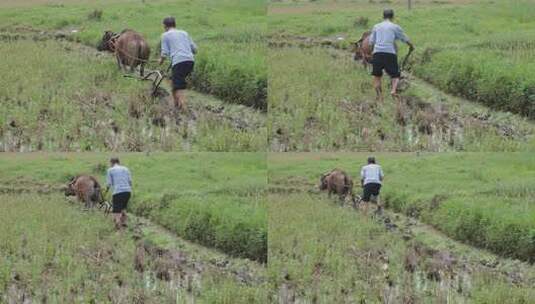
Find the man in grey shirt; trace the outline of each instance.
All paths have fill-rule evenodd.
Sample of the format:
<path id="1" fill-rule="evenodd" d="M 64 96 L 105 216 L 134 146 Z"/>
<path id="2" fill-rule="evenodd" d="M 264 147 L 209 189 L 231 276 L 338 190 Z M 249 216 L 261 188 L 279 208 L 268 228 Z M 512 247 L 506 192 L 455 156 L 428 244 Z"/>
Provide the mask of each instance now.
<path id="1" fill-rule="evenodd" d="M 166 17 L 163 21 L 165 31 L 162 35 L 161 44 L 161 51 L 160 64 L 164 64 L 165 58 L 170 58 L 172 69 L 172 84 L 174 104 L 178 110 L 186 110 L 186 99 L 185 90 L 187 86 L 186 77 L 193 71 L 194 65 L 194 56 L 197 52 L 197 47 L 190 37 L 188 33 L 182 30 L 177 30 L 175 19 L 174 17 Z"/>
<path id="2" fill-rule="evenodd" d="M 126 210 L 128 202 L 131 196 L 132 188 L 132 182 L 129 170 L 125 167 L 120 165 L 119 159 L 115 157 L 110 159 L 110 167 L 107 171 L 107 186 L 106 193 L 112 187 L 112 212 L 116 228 L 119 229 L 126 226 L 127 217 Z"/>
<path id="3" fill-rule="evenodd" d="M 368 203 L 369 203 L 373 195 L 376 199 L 378 208 L 378 212 L 382 212 L 382 206 L 378 198 L 384 177 L 382 169 L 376 162 L 375 157 L 371 156 L 368 159 L 368 164 L 362 167 L 361 172 L 361 184 L 363 188 L 363 194 L 362 198 L 363 208 L 364 213 L 367 214 Z"/>
<path id="4" fill-rule="evenodd" d="M 370 44 L 373 45 L 373 57 L 372 61 L 373 67 L 372 75 L 374 76 L 374 86 L 378 100 L 382 102 L 382 88 L 381 83 L 383 74 L 383 70 L 385 70 L 392 80 L 392 87 L 391 94 L 393 97 L 397 97 L 397 89 L 400 77 L 400 70 L 398 65 L 397 48 L 395 44 L 396 40 L 399 40 L 409 45 L 411 51 L 414 51 L 414 46 L 405 34 L 400 26 L 392 22 L 394 18 L 394 11 L 391 9 L 385 9 L 383 13 L 384 21 L 374 26 L 370 38 Z"/>

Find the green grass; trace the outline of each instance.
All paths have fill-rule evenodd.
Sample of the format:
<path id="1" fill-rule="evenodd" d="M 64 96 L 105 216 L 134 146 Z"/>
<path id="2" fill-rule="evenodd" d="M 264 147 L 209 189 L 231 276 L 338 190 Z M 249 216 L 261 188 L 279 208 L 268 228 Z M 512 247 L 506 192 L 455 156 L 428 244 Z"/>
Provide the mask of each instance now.
<path id="1" fill-rule="evenodd" d="M 416 217 L 440 230 L 450 237 L 475 246 L 492 251 L 503 256 L 533 262 L 535 247 L 533 239 L 535 212 L 533 201 L 535 192 L 529 181 L 535 169 L 534 159 L 530 154 L 514 153 L 481 153 L 449 154 L 425 154 L 418 156 L 407 154 L 378 154 L 378 160 L 385 172 L 386 182 L 382 191 L 382 197 L 387 207 L 397 212 Z M 366 158 L 365 154 L 319 155 L 281 158 L 270 161 L 270 181 L 282 186 L 285 179 L 298 176 L 299 180 L 293 184 L 305 190 L 312 189 L 321 173 L 336 167 L 342 168 L 351 174 L 356 181 L 359 177 L 359 171 Z"/>
<path id="2" fill-rule="evenodd" d="M 261 153 L 202 153 L 166 154 L 124 154 L 120 155 L 122 161 L 132 172 L 134 187 L 134 194 L 128 209 L 132 213 L 148 218 L 171 230 L 179 236 L 203 245 L 219 249 L 231 255 L 266 262 L 267 254 L 267 216 L 266 203 L 263 194 L 266 183 L 266 168 L 265 155 Z M 3 172 L 11 172 L 1 177 L 5 188 L 36 191 L 44 189 L 56 189 L 67 182 L 71 176 L 83 173 L 92 174 L 104 185 L 105 170 L 110 154 L 51 154 L 47 155 L 27 154 L 8 154 L 0 158 L 0 166 Z"/>
<path id="3" fill-rule="evenodd" d="M 51 30 L 78 29 L 74 39 L 90 46 L 95 46 L 102 36 L 104 31 L 110 29 L 118 32 L 126 28 L 131 28 L 140 32 L 146 37 L 152 48 L 152 57 L 156 59 L 159 54 L 157 49 L 162 29 L 161 20 L 168 15 L 176 16 L 178 27 L 187 30 L 198 43 L 200 53 L 197 59 L 197 68 L 193 77 L 194 87 L 204 92 L 216 95 L 228 102 L 252 106 L 262 109 L 266 108 L 266 90 L 267 78 L 264 58 L 265 50 L 263 39 L 266 30 L 265 3 L 260 0 L 249 1 L 237 0 L 168 1 L 164 0 L 152 1 L 111 1 L 84 2 L 76 1 L 62 1 L 55 5 L 37 5 L 30 7 L 8 7 L 2 9 L 0 26 L 8 31 L 18 28 L 29 26 L 40 29 Z M 94 10 L 102 10 L 101 19 L 89 17 Z"/>
<path id="4" fill-rule="evenodd" d="M 534 1 L 518 1 L 513 5 L 484 1 L 448 1 L 441 3 L 430 1 L 415 3 L 412 11 L 408 13 L 405 1 L 393 1 L 388 5 L 395 8 L 398 22 L 416 44 L 417 50 L 410 61 L 412 73 L 434 85 L 442 91 L 478 102 L 481 106 L 442 93 L 415 79 L 409 79 L 410 88 L 403 93 L 406 106 L 401 112 L 405 121 L 398 120 L 397 110 L 392 99 L 387 96 L 385 105 L 375 104 L 370 75 L 357 64 L 351 62 L 348 48 L 363 32 L 379 22 L 384 3 L 364 1 L 299 1 L 295 2 L 271 2 L 268 25 L 271 43 L 279 45 L 271 48 L 268 56 L 270 73 L 269 100 L 269 134 L 271 149 L 275 151 L 314 151 L 363 150 L 408 151 L 418 150 L 435 151 L 453 150 L 476 151 L 506 151 L 533 150 L 533 123 L 520 117 L 533 118 L 533 49 L 529 41 L 532 34 L 533 21 L 527 17 L 535 7 Z M 525 130 L 512 136 L 502 129 L 513 123 L 513 130 Z M 319 47 L 324 40 L 332 41 L 336 49 Z M 420 103 L 433 105 L 423 110 L 413 105 Z M 401 57 L 407 53 L 407 46 L 399 45 Z M 358 19 L 367 18 L 369 22 L 363 22 Z M 312 39 L 309 43 L 303 37 Z M 441 112 L 448 115 L 441 118 Z"/>
<path id="5" fill-rule="evenodd" d="M 0 303 L 22 303 L 22 301 L 56 303 L 116 303 L 120 302 L 137 303 L 189 303 L 193 301 L 200 303 L 250 303 L 263 297 L 263 289 L 240 284 L 225 274 L 204 270 L 198 284 L 190 290 L 180 282 L 168 282 L 151 278 L 148 270 L 158 264 L 158 259 L 146 259 L 147 272 L 141 273 L 134 269 L 134 260 L 137 245 L 130 232 L 116 233 L 110 218 L 96 212 L 82 212 L 80 208 L 68 204 L 61 194 L 38 195 L 34 194 L 1 194 L 2 205 L 0 236 Z M 144 236 L 145 242 L 153 242 L 154 237 Z M 212 254 L 210 258 L 222 258 L 216 254 Z M 185 250 L 187 246 L 183 245 L 179 250 Z"/>
<path id="6" fill-rule="evenodd" d="M 3 137 L 2 151 L 144 151 L 148 150 L 171 151 L 193 150 L 212 151 L 258 151 L 266 149 L 265 115 L 244 106 L 226 104 L 212 97 L 194 92 L 189 92 L 189 105 L 196 118 L 183 116 L 177 125 L 167 100 L 150 98 L 149 83 L 122 77 L 110 56 L 97 56 L 92 50 L 65 42 L 48 41 L 36 43 L 31 40 L 0 44 L 0 50 L 11 55 L 0 64 L 0 70 L 7 85 L 0 88 L 0 98 L 3 106 L 0 112 L 0 133 Z"/>
<path id="7" fill-rule="evenodd" d="M 399 233 L 388 233 L 381 224 L 334 204 L 325 197 L 303 193 L 293 194 L 282 193 L 270 195 L 269 220 L 270 229 L 269 248 L 269 268 L 270 288 L 277 296 L 276 302 L 293 301 L 312 303 L 384 303 L 388 301 L 413 301 L 417 303 L 434 303 L 448 300 L 457 303 L 530 303 L 535 297 L 529 285 L 514 286 L 507 282 L 507 278 L 480 267 L 465 258 L 459 261 L 449 279 L 444 271 L 443 276 L 438 282 L 428 277 L 432 267 L 432 258 L 420 256 L 415 272 L 405 271 L 406 259 L 414 246 L 430 246 L 426 241 L 417 237 L 412 241 L 405 242 Z M 463 273 L 462 266 L 467 266 L 471 269 L 470 274 Z M 453 250 L 454 246 L 450 246 L 441 252 Z M 476 252 L 474 256 L 482 257 L 481 253 Z M 283 180 L 281 175 L 276 178 Z M 533 269 L 524 271 L 531 271 L 533 277 Z"/>

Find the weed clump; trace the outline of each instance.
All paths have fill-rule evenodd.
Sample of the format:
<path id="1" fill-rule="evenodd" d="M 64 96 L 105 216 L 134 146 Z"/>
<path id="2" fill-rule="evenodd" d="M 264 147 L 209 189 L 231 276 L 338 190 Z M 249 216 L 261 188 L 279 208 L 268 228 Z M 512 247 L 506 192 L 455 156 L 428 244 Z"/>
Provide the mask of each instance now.
<path id="1" fill-rule="evenodd" d="M 88 20 L 97 21 L 101 21 L 103 13 L 103 10 L 99 9 L 96 9 L 94 10 L 88 14 Z"/>

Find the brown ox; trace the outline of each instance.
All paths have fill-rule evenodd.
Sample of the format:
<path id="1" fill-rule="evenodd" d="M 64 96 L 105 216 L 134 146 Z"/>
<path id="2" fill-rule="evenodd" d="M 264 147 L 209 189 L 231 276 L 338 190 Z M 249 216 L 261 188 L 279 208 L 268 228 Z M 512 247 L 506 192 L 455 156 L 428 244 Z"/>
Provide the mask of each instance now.
<path id="1" fill-rule="evenodd" d="M 150 55 L 150 48 L 148 44 L 141 34 L 129 29 L 125 29 L 121 33 L 117 34 L 110 31 L 106 31 L 97 47 L 98 51 L 107 51 L 114 52 L 116 56 L 118 66 L 122 71 L 126 70 L 126 67 L 130 67 L 130 71 L 134 72 L 135 67 L 140 66 L 140 75 L 144 77 L 144 65 L 148 62 Z"/>
<path id="2" fill-rule="evenodd" d="M 330 198 L 333 193 L 338 195 L 342 202 L 348 195 L 354 201 L 353 192 L 353 182 L 350 176 L 343 171 L 339 169 L 335 169 L 331 171 L 324 174 L 320 177 L 320 182 L 319 189 L 323 191 L 323 190 L 327 190 Z"/>
<path id="3" fill-rule="evenodd" d="M 369 64 L 371 64 L 373 56 L 372 51 L 373 53 L 373 47 L 370 43 L 369 39 L 372 31 L 367 31 L 362 34 L 361 39 L 354 43 L 353 53 L 354 51 L 354 60 L 356 61 L 360 60 L 365 68 L 367 69 Z"/>
<path id="4" fill-rule="evenodd" d="M 85 175 L 80 175 L 71 179 L 71 180 L 67 185 L 65 189 L 65 196 L 76 196 L 80 202 L 84 203 L 86 208 L 92 208 L 95 204 L 95 203 L 100 205 L 100 208 L 108 204 L 104 200 L 101 187 L 97 180 L 93 176 Z"/>

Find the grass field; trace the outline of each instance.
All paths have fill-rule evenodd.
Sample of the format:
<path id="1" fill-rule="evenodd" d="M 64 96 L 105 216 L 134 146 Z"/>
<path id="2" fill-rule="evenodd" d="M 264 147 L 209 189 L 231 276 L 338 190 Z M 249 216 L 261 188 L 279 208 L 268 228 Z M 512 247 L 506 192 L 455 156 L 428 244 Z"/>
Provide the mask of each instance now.
<path id="1" fill-rule="evenodd" d="M 266 169 L 265 155 L 260 153 L 192 153 L 190 154 L 156 154 L 148 156 L 144 154 L 128 154 L 120 155 L 122 161 L 132 171 L 134 186 L 134 194 L 128 210 L 134 214 L 147 218 L 169 229 L 181 237 L 209 247 L 217 248 L 230 255 L 249 258 L 265 263 L 267 254 L 267 212 L 263 193 L 266 185 L 265 173 Z M 52 154 L 48 155 L 26 154 L 10 154 L 0 157 L 0 166 L 3 172 L 11 172 L 1 176 L 4 191 L 56 191 L 73 176 L 83 173 L 94 175 L 103 185 L 109 154 Z"/>
<path id="2" fill-rule="evenodd" d="M 483 153 L 451 154 L 423 154 L 419 156 L 411 154 L 379 154 L 378 159 L 385 172 L 386 182 L 381 196 L 386 203 L 387 208 L 419 219 L 437 228 L 452 238 L 492 251 L 503 256 L 533 261 L 535 249 L 533 241 L 535 210 L 533 206 L 534 192 L 529 177 L 533 175 L 535 163 L 530 154 L 514 153 Z M 285 185 L 287 178 L 295 181 L 289 185 L 311 190 L 318 181 L 319 174 L 337 167 L 344 169 L 351 174 L 358 185 L 360 168 L 364 163 L 367 156 L 363 154 L 316 154 L 299 156 L 295 155 L 287 157 L 279 156 L 270 162 L 270 188 L 272 182 L 278 185 Z"/>
<path id="3" fill-rule="evenodd" d="M 269 17 L 270 52 L 268 58 L 270 79 L 268 132 L 272 151 L 345 151 L 372 150 L 403 151 L 423 150 L 430 151 L 463 150 L 468 151 L 505 151 L 532 150 L 534 143 L 534 122 L 521 117 L 532 117 L 532 48 L 529 43 L 532 21 L 527 16 L 535 7 L 533 1 L 518 1 L 513 4 L 482 1 L 418 1 L 411 12 L 407 12 L 406 1 L 392 1 L 388 4 L 368 1 L 339 1 L 289 2 L 271 2 L 268 13 Z M 396 20 L 405 30 L 418 48 L 410 61 L 410 72 L 421 79 L 408 76 L 402 97 L 403 107 L 399 110 L 389 96 L 384 104 L 376 104 L 369 74 L 357 63 L 352 62 L 349 51 L 350 43 L 359 39 L 361 34 L 381 20 L 383 6 L 395 7 L 398 16 Z M 403 57 L 408 49 L 400 44 L 400 53 Z M 443 93 L 442 91 L 465 98 L 461 99 Z"/>
<path id="4" fill-rule="evenodd" d="M 266 72 L 264 58 L 265 50 L 262 38 L 266 29 L 265 14 L 266 7 L 263 1 L 226 0 L 222 1 L 203 0 L 199 1 L 125 1 L 121 0 L 107 1 L 75 1 L 68 0 L 48 2 L 34 1 L 35 5 L 30 7 L 24 3 L 12 5 L 4 4 L 0 26 L 6 30 L 29 26 L 47 30 L 56 29 L 79 30 L 73 38 L 91 46 L 95 46 L 107 28 L 118 32 L 125 28 L 132 28 L 144 34 L 152 47 L 152 53 L 155 58 L 159 55 L 157 48 L 162 30 L 161 21 L 165 16 L 174 15 L 177 19 L 178 26 L 188 31 L 198 43 L 200 51 L 194 82 L 198 88 L 234 103 L 253 105 L 259 108 L 265 108 Z M 100 17 L 90 18 L 95 10 L 103 12 Z"/>
<path id="5" fill-rule="evenodd" d="M 192 244 L 172 242 L 172 238 L 160 233 L 151 233 L 151 227 L 144 227 L 139 231 L 129 230 L 122 233 L 116 233 L 109 217 L 97 212 L 82 212 L 80 208 L 68 205 L 62 195 L 54 193 L 50 194 L 27 193 L 23 194 L 1 194 L 2 206 L 0 232 L 0 303 L 193 303 L 250 303 L 266 297 L 262 284 L 251 282 L 243 284 L 230 272 L 242 269 L 248 264 L 205 249 L 201 250 Z M 210 260 L 227 262 L 230 266 L 226 269 L 210 266 Z M 169 258 L 170 253 L 176 256 L 174 260 Z"/>
<path id="6" fill-rule="evenodd" d="M 5 4 L 0 15 L 0 50 L 9 57 L 0 64 L 0 70 L 7 85 L 0 87 L 0 99 L 3 105 L 0 118 L 3 151 L 147 151 L 263 151 L 266 147 L 266 135 L 265 118 L 267 75 L 264 57 L 265 8 L 260 1 L 173 1 L 143 1 L 61 1 L 29 7 Z M 158 57 L 157 46 L 162 32 L 161 19 L 170 14 L 176 15 L 179 26 L 189 31 L 200 48 L 192 81 L 195 92 L 189 92 L 190 115 L 177 115 L 169 106 L 170 96 L 150 97 L 150 83 L 124 78 L 117 68 L 113 57 L 96 51 L 95 47 L 105 29 L 119 31 L 126 27 L 136 29 L 146 36 L 152 48 L 152 60 Z M 89 17 L 95 10 L 102 11 L 102 17 Z M 170 92 L 166 82 L 163 87 Z"/>
<path id="7" fill-rule="evenodd" d="M 510 256 L 528 260 L 534 255 L 529 253 L 533 218 L 533 210 L 530 205 L 533 197 L 526 179 L 534 169 L 528 154 L 436 154 L 416 156 L 411 154 L 377 154 L 378 159 L 385 172 L 385 182 L 381 198 L 387 202 L 386 218 L 373 219 L 340 204 L 317 190 L 320 174 L 335 167 L 342 168 L 351 174 L 358 185 L 358 171 L 368 154 L 313 153 L 305 154 L 281 153 L 269 155 L 269 275 L 270 289 L 277 293 L 278 302 L 293 302 L 381 303 L 531 303 L 535 298 L 533 282 L 535 271 L 532 265 L 505 257 Z M 496 255 L 476 247 L 486 248 L 501 254 Z M 452 240 L 457 239 L 474 247 Z"/>

